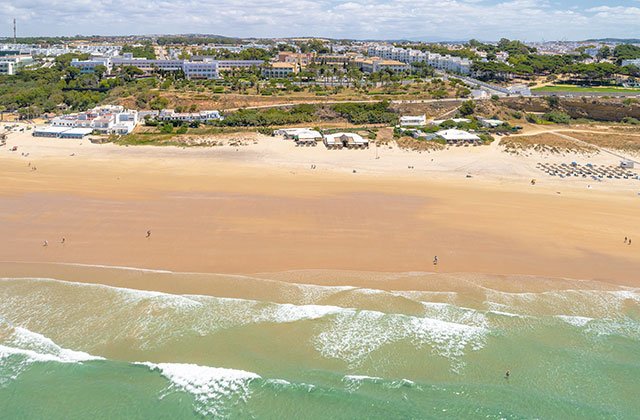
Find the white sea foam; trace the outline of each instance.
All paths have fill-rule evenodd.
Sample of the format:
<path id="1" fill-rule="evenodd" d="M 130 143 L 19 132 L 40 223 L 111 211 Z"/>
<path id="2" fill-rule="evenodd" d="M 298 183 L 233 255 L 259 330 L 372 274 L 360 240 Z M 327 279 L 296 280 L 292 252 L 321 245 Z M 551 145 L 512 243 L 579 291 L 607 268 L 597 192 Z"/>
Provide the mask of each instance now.
<path id="1" fill-rule="evenodd" d="M 504 311 L 537 316 L 542 315 L 554 316 L 560 310 L 564 315 L 594 318 L 610 318 L 620 316 L 623 311 L 624 305 L 630 303 L 635 304 L 640 303 L 640 295 L 637 290 L 595 290 L 571 289 L 565 290 L 548 291 L 539 293 L 510 293 L 491 290 L 487 292 L 487 301 L 491 303 L 490 309 L 498 309 Z"/>
<path id="2" fill-rule="evenodd" d="M 333 306 L 315 305 L 304 305 L 278 304 L 273 307 L 266 310 L 258 317 L 254 320 L 257 322 L 265 321 L 270 322 L 285 323 L 298 321 L 302 320 L 322 318 L 328 315 L 337 314 L 343 311 L 343 308 Z"/>
<path id="3" fill-rule="evenodd" d="M 382 378 L 363 375 L 347 375 L 343 377 L 342 381 L 345 385 L 346 389 L 350 392 L 355 392 L 361 387 L 364 382 L 377 383 L 383 380 Z"/>
<path id="4" fill-rule="evenodd" d="M 315 347 L 325 357 L 344 360 L 352 367 L 360 365 L 372 353 L 385 345 L 404 340 L 408 340 L 418 347 L 426 346 L 431 347 L 433 353 L 450 359 L 454 370 L 462 366 L 461 357 L 467 347 L 476 350 L 483 347 L 488 330 L 483 327 L 453 323 L 436 319 L 396 314 L 387 314 L 379 312 L 364 310 L 360 311 L 352 310 L 342 312 L 334 317 L 332 324 L 329 328 L 317 335 L 314 340 Z"/>
<path id="5" fill-rule="evenodd" d="M 583 327 L 593 320 L 593 318 L 587 317 L 578 316 L 556 315 L 556 319 L 557 318 L 573 326 L 579 327 Z"/>
<path id="6" fill-rule="evenodd" d="M 283 297 L 290 301 L 305 305 L 316 304 L 336 294 L 355 289 L 353 286 L 324 286 L 309 284 L 285 284 L 282 291 Z"/>
<path id="7" fill-rule="evenodd" d="M 443 321 L 452 322 L 458 324 L 470 325 L 484 328 L 488 328 L 488 322 L 486 316 L 482 313 L 476 310 L 457 306 L 446 303 L 428 302 L 422 302 L 422 304 L 425 309 L 425 316 Z"/>
<path id="8" fill-rule="evenodd" d="M 195 399 L 195 409 L 199 414 L 216 418 L 229 416 L 228 406 L 246 402 L 251 393 L 250 382 L 261 378 L 258 374 L 240 370 L 202 366 L 191 364 L 165 363 L 156 364 L 150 363 L 139 363 L 148 367 L 152 370 L 157 371 L 171 382 L 173 389 L 190 393 Z"/>
<path id="9" fill-rule="evenodd" d="M 1 331 L 5 337 L 0 345 L 0 387 L 9 381 L 17 378 L 30 365 L 34 363 L 52 362 L 63 363 L 80 363 L 95 360 L 104 360 L 103 358 L 89 354 L 84 352 L 67 349 L 60 346 L 55 343 L 49 338 L 21 327 L 13 327 L 5 322 L 0 323 Z M 13 356 L 19 356 L 18 360 Z"/>
<path id="10" fill-rule="evenodd" d="M 35 361 L 56 361 L 64 363 L 73 363 L 92 360 L 102 360 L 101 357 L 91 355 L 84 352 L 67 349 L 58 345 L 49 338 L 41 334 L 29 330 L 22 327 L 18 327 L 4 326 L 10 331 L 7 337 L 3 340 L 5 345 L 3 347 L 2 354 L 8 355 L 13 354 L 21 354 L 26 355 Z"/>

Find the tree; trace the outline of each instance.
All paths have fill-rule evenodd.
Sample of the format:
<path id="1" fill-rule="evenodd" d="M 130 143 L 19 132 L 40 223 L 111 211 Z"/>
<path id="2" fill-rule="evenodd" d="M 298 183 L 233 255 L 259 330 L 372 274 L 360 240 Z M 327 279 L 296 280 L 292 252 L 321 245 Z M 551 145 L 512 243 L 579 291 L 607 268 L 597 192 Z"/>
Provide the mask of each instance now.
<path id="1" fill-rule="evenodd" d="M 65 68 L 65 79 L 68 83 L 73 80 L 77 79 L 77 78 L 81 73 L 80 69 L 76 67 L 70 67 L 72 66 Z"/>
<path id="2" fill-rule="evenodd" d="M 94 73 L 98 78 L 100 81 L 103 77 L 105 73 L 106 74 L 108 70 L 106 66 L 102 65 L 99 65 L 94 67 Z"/>
<path id="3" fill-rule="evenodd" d="M 471 100 L 463 102 L 459 109 L 460 114 L 463 116 L 467 116 L 472 115 L 475 111 L 475 102 Z"/>
<path id="4" fill-rule="evenodd" d="M 617 64 L 622 64 L 620 63 L 624 60 L 636 59 L 640 58 L 640 47 L 634 45 L 628 44 L 620 44 L 615 47 L 613 55 L 616 59 Z"/>
<path id="5" fill-rule="evenodd" d="M 611 55 L 611 50 L 609 46 L 603 46 L 598 52 L 596 56 L 597 59 L 599 60 L 603 60 L 609 58 Z"/>
<path id="6" fill-rule="evenodd" d="M 169 103 L 168 99 L 163 97 L 156 97 L 149 102 L 150 107 L 154 110 L 161 110 L 167 108 L 167 107 Z"/>
<path id="7" fill-rule="evenodd" d="M 549 96 L 545 98 L 550 108 L 554 109 L 559 107 L 560 100 L 559 99 L 557 96 Z"/>

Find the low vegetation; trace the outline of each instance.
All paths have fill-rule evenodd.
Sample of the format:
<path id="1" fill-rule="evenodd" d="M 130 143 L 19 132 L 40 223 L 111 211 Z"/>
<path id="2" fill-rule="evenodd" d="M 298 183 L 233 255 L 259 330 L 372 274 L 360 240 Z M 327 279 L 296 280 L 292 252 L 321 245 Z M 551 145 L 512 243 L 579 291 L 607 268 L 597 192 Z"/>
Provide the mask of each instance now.
<path id="1" fill-rule="evenodd" d="M 552 154 L 565 154 L 569 153 L 586 154 L 597 153 L 597 148 L 580 144 L 565 138 L 550 133 L 548 134 L 540 134 L 529 136 L 516 136 L 506 137 L 502 139 L 500 145 L 503 146 L 506 152 L 518 155 L 527 155 L 532 152 Z"/>

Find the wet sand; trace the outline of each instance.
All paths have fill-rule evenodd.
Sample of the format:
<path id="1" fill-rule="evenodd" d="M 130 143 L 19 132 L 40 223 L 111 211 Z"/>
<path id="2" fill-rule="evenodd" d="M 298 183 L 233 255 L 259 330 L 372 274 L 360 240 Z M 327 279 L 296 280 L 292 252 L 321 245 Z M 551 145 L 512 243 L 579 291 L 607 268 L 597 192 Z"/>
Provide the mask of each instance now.
<path id="1" fill-rule="evenodd" d="M 162 269 L 181 272 L 236 273 L 278 272 L 309 269 L 387 272 L 457 272 L 560 277 L 601 281 L 625 285 L 640 286 L 640 200 L 627 183 L 623 187 L 602 185 L 588 191 L 581 180 L 560 183 L 540 182 L 533 188 L 524 176 L 508 180 L 479 175 L 467 180 L 459 171 L 401 173 L 394 167 L 425 156 L 401 155 L 388 166 L 367 170 L 366 162 L 355 155 L 351 166 L 365 168 L 354 174 L 344 166 L 317 171 L 310 170 L 305 162 L 277 163 L 247 149 L 240 158 L 228 150 L 209 160 L 210 150 L 184 152 L 167 148 L 120 148 L 85 145 L 81 156 L 62 156 L 74 148 L 68 142 L 62 151 L 32 147 L 32 155 L 26 158 L 3 152 L 0 156 L 0 261 L 59 262 Z M 31 171 L 26 164 L 29 159 L 37 160 L 38 171 Z M 623 244 L 625 235 L 638 240 L 630 246 Z M 439 266 L 432 265 L 433 255 L 439 255 Z M 145 239 L 147 229 L 153 233 Z"/>

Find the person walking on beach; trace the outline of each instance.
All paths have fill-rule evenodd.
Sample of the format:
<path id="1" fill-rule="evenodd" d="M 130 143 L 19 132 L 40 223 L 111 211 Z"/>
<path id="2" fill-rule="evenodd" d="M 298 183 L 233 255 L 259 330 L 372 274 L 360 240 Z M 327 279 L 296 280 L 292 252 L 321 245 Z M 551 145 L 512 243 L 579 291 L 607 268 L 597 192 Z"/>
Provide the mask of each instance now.
<path id="1" fill-rule="evenodd" d="M 625 236 L 624 241 L 625 245 L 626 243 L 627 245 L 628 237 Z"/>
<path id="2" fill-rule="evenodd" d="M 631 245 L 631 240 L 629 237 L 628 241 L 628 245 Z"/>
<path id="3" fill-rule="evenodd" d="M 43 245 L 43 247 L 47 247 L 48 245 L 48 241 L 46 240 L 44 240 Z"/>
<path id="4" fill-rule="evenodd" d="M 146 234 L 146 238 L 150 238 L 151 234 L 151 230 L 147 230 Z"/>
<path id="5" fill-rule="evenodd" d="M 438 265 L 438 256 L 434 256 L 433 265 L 435 265 L 433 266 Z"/>
<path id="6" fill-rule="evenodd" d="M 63 236 L 60 243 L 63 245 L 65 244 L 66 240 Z"/>

